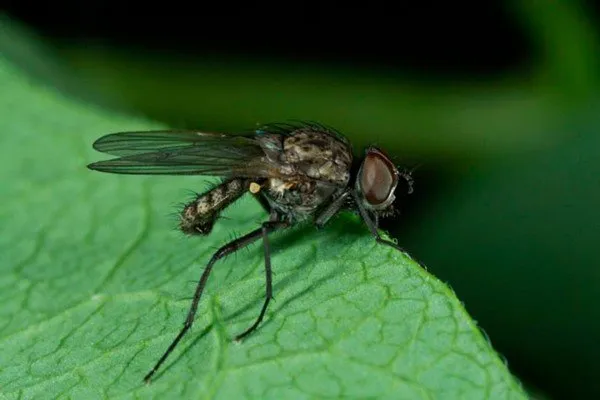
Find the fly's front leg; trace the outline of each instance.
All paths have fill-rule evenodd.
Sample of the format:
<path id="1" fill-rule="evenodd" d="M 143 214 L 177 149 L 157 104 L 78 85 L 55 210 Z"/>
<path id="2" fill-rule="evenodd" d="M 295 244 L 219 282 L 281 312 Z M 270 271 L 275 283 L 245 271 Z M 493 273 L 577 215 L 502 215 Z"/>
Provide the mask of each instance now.
<path id="1" fill-rule="evenodd" d="M 352 190 L 351 194 L 362 218 L 371 233 L 375 238 L 378 243 L 384 244 L 389 246 L 401 252 L 405 253 L 406 251 L 395 243 L 389 240 L 383 239 L 380 235 L 378 231 L 378 218 L 376 215 L 372 217 L 362 204 L 356 192 Z"/>
<path id="2" fill-rule="evenodd" d="M 315 224 L 319 229 L 324 227 L 327 222 L 343 207 L 345 203 L 348 199 L 350 195 L 350 190 L 346 190 L 346 191 L 336 198 L 323 209 L 320 213 L 315 220 Z"/>

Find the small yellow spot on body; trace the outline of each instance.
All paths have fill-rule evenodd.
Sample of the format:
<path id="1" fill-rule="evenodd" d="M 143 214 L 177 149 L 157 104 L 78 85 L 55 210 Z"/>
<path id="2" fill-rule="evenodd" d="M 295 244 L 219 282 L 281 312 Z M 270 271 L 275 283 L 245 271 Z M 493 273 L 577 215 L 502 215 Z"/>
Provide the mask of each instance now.
<path id="1" fill-rule="evenodd" d="M 254 182 L 251 182 L 249 186 L 249 191 L 254 194 L 258 193 L 261 189 L 261 186 L 258 184 Z"/>

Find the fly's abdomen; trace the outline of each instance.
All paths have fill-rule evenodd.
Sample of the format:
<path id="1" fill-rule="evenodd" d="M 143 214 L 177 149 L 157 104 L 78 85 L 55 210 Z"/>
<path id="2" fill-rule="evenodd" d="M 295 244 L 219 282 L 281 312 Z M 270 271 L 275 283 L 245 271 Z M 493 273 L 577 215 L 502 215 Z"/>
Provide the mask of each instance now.
<path id="1" fill-rule="evenodd" d="M 197 196 L 197 198 L 186 205 L 181 213 L 180 229 L 186 234 L 203 235 L 207 235 L 211 231 L 213 226 L 221 211 L 242 196 L 250 187 L 251 181 L 246 179 L 232 179 L 226 181 L 215 187 Z"/>

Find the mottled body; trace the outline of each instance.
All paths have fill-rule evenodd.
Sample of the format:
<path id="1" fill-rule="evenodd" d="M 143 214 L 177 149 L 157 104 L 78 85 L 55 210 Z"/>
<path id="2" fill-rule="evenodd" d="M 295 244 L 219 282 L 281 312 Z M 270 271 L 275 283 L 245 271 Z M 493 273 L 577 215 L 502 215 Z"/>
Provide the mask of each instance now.
<path id="1" fill-rule="evenodd" d="M 340 195 L 349 182 L 352 163 L 352 149 L 348 142 L 331 132 L 308 127 L 296 130 L 288 134 L 270 134 L 265 140 L 270 148 L 271 157 L 276 157 L 275 163 L 279 164 L 277 177 L 268 178 L 261 193 L 272 208 L 284 215 L 290 222 L 301 221 L 313 216 L 323 204 Z"/>
<path id="2" fill-rule="evenodd" d="M 277 133 L 258 131 L 256 141 L 264 152 L 261 162 L 270 163 L 272 177 L 253 179 L 249 177 L 227 179 L 219 185 L 199 195 L 191 202 L 185 205 L 181 213 L 180 229 L 186 234 L 205 235 L 210 232 L 220 212 L 247 192 L 263 197 L 269 207 L 277 211 L 290 223 L 302 221 L 314 216 L 322 206 L 341 194 L 350 182 L 350 171 L 353 159 L 351 146 L 344 138 L 329 131 L 307 126 L 290 132 Z M 252 183 L 260 186 L 260 190 L 250 189 Z"/>
<path id="3" fill-rule="evenodd" d="M 220 212 L 225 208 L 245 194 L 251 184 L 251 180 L 235 178 L 227 180 L 215 187 L 201 194 L 198 194 L 194 200 L 186 204 L 181 213 L 181 218 L 179 226 L 182 231 L 187 234 L 196 234 L 207 235 L 211 230 Z"/>

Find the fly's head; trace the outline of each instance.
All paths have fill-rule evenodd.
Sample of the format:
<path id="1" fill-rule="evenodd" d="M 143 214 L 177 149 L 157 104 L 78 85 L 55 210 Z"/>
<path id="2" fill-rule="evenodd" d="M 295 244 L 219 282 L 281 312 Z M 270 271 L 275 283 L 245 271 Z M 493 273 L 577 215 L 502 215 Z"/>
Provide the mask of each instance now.
<path id="1" fill-rule="evenodd" d="M 399 183 L 400 178 L 406 179 L 408 186 L 408 193 L 412 193 L 413 189 L 413 181 L 411 175 L 406 172 L 401 172 L 393 163 L 387 155 L 377 148 L 371 147 L 366 150 L 365 156 L 361 163 L 355 182 L 355 189 L 362 204 L 365 209 L 375 214 L 385 216 L 393 213 L 393 204 L 395 200 L 395 190 Z"/>

